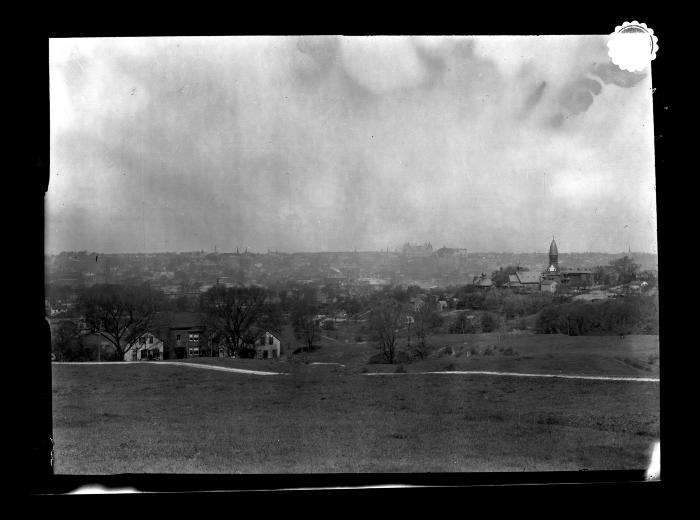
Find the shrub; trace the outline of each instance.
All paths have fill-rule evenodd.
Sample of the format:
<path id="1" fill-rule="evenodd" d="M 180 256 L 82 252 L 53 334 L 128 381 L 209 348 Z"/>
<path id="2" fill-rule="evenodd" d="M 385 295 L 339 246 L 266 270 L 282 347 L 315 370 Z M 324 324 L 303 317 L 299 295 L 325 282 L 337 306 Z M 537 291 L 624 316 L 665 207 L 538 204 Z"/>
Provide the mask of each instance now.
<path id="1" fill-rule="evenodd" d="M 507 348 L 502 351 L 503 356 L 504 355 L 514 355 L 518 353 L 510 347 Z"/>
<path id="2" fill-rule="evenodd" d="M 422 360 L 428 357 L 434 352 L 435 348 L 433 345 L 427 344 L 418 344 L 413 347 L 411 354 L 412 359 L 417 359 Z"/>
<path id="3" fill-rule="evenodd" d="M 572 302 L 546 307 L 538 315 L 535 328 L 537 332 L 546 334 L 559 333 L 575 336 L 593 334 L 618 334 L 623 335 L 637 333 L 658 333 L 658 312 L 657 303 L 653 297 L 639 296 L 629 296 L 610 301 L 600 302 Z"/>
<path id="4" fill-rule="evenodd" d="M 471 334 L 476 333 L 476 328 L 472 320 L 468 318 L 468 312 L 460 312 L 457 317 L 453 322 L 449 324 L 448 331 L 452 334 Z"/>
<path id="5" fill-rule="evenodd" d="M 438 357 L 451 356 L 455 353 L 454 352 L 451 346 L 447 346 L 440 348 L 437 352 Z"/>
<path id="6" fill-rule="evenodd" d="M 367 362 L 369 364 L 388 364 L 388 361 L 386 357 L 383 353 L 378 353 L 371 356 L 370 357 Z"/>
<path id="7" fill-rule="evenodd" d="M 488 333 L 495 331 L 498 327 L 499 321 L 497 316 L 491 313 L 486 312 L 482 314 L 480 319 L 482 332 Z"/>
<path id="8" fill-rule="evenodd" d="M 318 350 L 322 347 L 319 345 L 314 345 L 313 347 L 309 348 L 310 347 L 304 345 L 297 348 L 293 351 L 293 354 L 301 354 L 309 352 L 313 352 Z"/>
<path id="9" fill-rule="evenodd" d="M 406 373 L 406 370 L 403 364 L 400 364 L 396 367 L 395 372 L 396 373 Z"/>
<path id="10" fill-rule="evenodd" d="M 240 348 L 237 354 L 239 358 L 255 358 L 256 356 L 256 352 L 254 348 L 251 348 L 247 346 L 245 346 Z"/>
<path id="11" fill-rule="evenodd" d="M 411 362 L 411 359 L 410 354 L 404 351 L 397 351 L 394 358 L 394 362 L 400 364 L 400 365 L 405 363 L 407 364 Z"/>
<path id="12" fill-rule="evenodd" d="M 483 355 L 486 356 L 494 355 L 494 351 L 491 346 L 489 346 L 484 350 Z"/>

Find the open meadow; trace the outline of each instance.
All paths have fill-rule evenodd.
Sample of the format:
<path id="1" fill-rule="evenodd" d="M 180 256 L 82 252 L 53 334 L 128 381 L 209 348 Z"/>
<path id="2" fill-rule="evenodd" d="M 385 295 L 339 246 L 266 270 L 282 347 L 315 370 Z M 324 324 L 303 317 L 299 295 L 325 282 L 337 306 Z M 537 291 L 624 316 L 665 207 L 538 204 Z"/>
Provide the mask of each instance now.
<path id="1" fill-rule="evenodd" d="M 318 350 L 277 360 L 203 358 L 183 361 L 279 372 L 285 375 L 263 376 L 196 369 L 154 362 L 89 365 L 53 364 L 55 470 L 56 474 L 167 473 L 440 472 L 593 470 L 646 468 L 652 443 L 659 438 L 659 383 L 552 379 L 456 374 L 420 374 L 411 372 L 453 370 L 486 370 L 658 378 L 658 336 L 614 337 L 576 337 L 541 335 L 513 335 L 506 338 L 487 334 L 437 336 L 435 351 L 426 360 L 404 365 L 405 373 L 388 376 L 366 376 L 366 372 L 396 372 L 396 366 L 367 364 L 367 359 L 377 351 L 369 344 L 326 340 Z"/>

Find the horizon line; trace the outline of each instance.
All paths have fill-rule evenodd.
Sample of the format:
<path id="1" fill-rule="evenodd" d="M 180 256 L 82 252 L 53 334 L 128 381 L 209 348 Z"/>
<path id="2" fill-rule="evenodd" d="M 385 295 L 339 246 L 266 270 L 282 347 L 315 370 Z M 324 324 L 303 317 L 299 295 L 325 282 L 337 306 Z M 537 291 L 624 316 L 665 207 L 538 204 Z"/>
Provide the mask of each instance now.
<path id="1" fill-rule="evenodd" d="M 232 251 L 191 250 L 175 251 L 156 251 L 152 252 L 134 251 L 109 252 L 81 250 L 74 250 L 55 252 L 45 252 L 43 256 L 58 256 L 62 254 L 133 255 L 189 254 L 193 254 L 238 255 L 252 254 L 256 255 L 279 254 L 306 254 L 375 253 L 390 253 L 403 254 L 400 249 L 389 250 L 384 249 L 380 250 L 329 250 L 307 251 L 292 251 L 270 250 L 266 252 L 252 251 L 245 250 L 236 252 Z M 658 251 L 618 251 L 614 252 L 606 251 L 559 251 L 558 254 L 633 254 L 658 255 Z M 467 255 L 486 254 L 542 254 L 547 255 L 549 251 L 477 251 L 469 252 L 468 250 Z M 450 249 L 467 249 L 465 248 L 447 248 Z M 434 250 L 431 254 L 436 254 L 437 250 Z"/>

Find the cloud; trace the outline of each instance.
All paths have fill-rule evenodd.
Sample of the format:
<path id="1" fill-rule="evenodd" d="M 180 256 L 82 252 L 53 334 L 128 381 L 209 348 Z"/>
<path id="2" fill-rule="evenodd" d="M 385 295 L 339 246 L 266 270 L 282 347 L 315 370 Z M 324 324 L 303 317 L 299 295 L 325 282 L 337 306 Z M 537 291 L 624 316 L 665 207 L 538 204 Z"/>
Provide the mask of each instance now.
<path id="1" fill-rule="evenodd" d="M 528 110 L 535 107 L 542 97 L 544 92 L 547 85 L 547 81 L 542 81 L 528 96 L 525 101 L 524 106 L 525 109 Z"/>
<path id="2" fill-rule="evenodd" d="M 605 84 L 612 84 L 624 88 L 629 88 L 633 87 L 646 77 L 646 73 L 640 73 L 623 70 L 610 61 L 609 63 L 600 63 L 596 64 L 591 67 L 591 73 L 599 77 Z"/>
<path id="3" fill-rule="evenodd" d="M 582 75 L 575 80 L 565 86 L 561 91 L 559 99 L 559 113 L 551 120 L 553 126 L 558 127 L 568 118 L 587 111 L 594 102 L 594 96 L 601 94 L 603 88 L 600 82 L 586 75 Z M 646 75 L 622 70 L 610 61 L 609 63 L 597 63 L 593 65 L 584 73 L 596 76 L 604 83 L 624 88 L 631 88 L 637 85 Z"/>
<path id="4" fill-rule="evenodd" d="M 362 87 L 375 94 L 385 94 L 399 89 L 416 87 L 428 79 L 428 72 L 425 66 L 408 37 L 388 37 L 380 39 L 371 37 L 346 37 L 341 39 L 340 47 L 342 59 L 347 73 Z"/>
<path id="5" fill-rule="evenodd" d="M 305 36 L 297 38 L 292 57 L 294 71 L 298 80 L 306 84 L 315 86 L 328 75 L 338 58 L 339 54 L 339 41 L 337 37 L 331 36 Z"/>
<path id="6" fill-rule="evenodd" d="M 577 80 L 563 89 L 560 95 L 560 108 L 565 117 L 578 114 L 586 111 L 592 104 L 594 100 L 593 96 L 601 93 L 601 84 L 594 80 L 585 77 Z"/>
<path id="7" fill-rule="evenodd" d="M 588 215 L 583 201 L 595 201 L 602 215 L 615 198 L 602 193 L 584 197 L 587 181 L 616 190 L 653 171 L 653 155 L 637 135 L 645 114 L 636 107 L 650 103 L 639 88 L 616 88 L 624 81 L 608 70 L 603 80 L 591 72 L 599 56 L 580 38 L 560 46 L 553 40 L 491 47 L 491 53 L 503 49 L 511 58 L 493 57 L 479 38 L 392 38 L 298 37 L 250 38 L 148 39 L 123 47 L 115 43 L 71 47 L 52 66 L 52 175 L 46 206 L 56 247 L 103 250 L 194 250 L 217 244 L 222 251 L 247 246 L 254 250 L 380 249 L 415 240 L 480 249 L 532 249 L 544 227 L 593 219 L 598 227 L 600 217 Z M 629 219 L 642 215 L 632 199 L 623 201 Z M 547 130 L 541 122 L 560 116 L 560 128 Z M 543 172 L 556 194 L 543 190 Z M 633 153 L 645 160 L 630 160 L 628 152 L 636 138 Z M 614 133 L 619 124 L 631 129 L 631 133 Z M 616 220 L 614 210 L 604 214 L 608 222 Z M 570 238 L 573 250 L 584 241 Z"/>

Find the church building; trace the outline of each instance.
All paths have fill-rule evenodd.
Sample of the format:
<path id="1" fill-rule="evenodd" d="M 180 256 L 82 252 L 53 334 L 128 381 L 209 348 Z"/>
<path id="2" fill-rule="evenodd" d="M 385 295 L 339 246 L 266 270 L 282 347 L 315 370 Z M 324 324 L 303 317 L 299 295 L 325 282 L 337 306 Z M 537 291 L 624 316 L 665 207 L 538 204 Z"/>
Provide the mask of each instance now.
<path id="1" fill-rule="evenodd" d="M 557 245 L 553 237 L 549 250 L 549 266 L 548 266 L 545 274 L 556 274 L 560 272 L 558 261 L 558 252 Z"/>
<path id="2" fill-rule="evenodd" d="M 575 287 L 586 287 L 593 284 L 593 274 L 590 269 L 560 268 L 558 260 L 558 248 L 553 236 L 549 251 L 549 265 L 546 270 L 542 274 L 543 280 L 552 280 L 564 285 Z"/>

